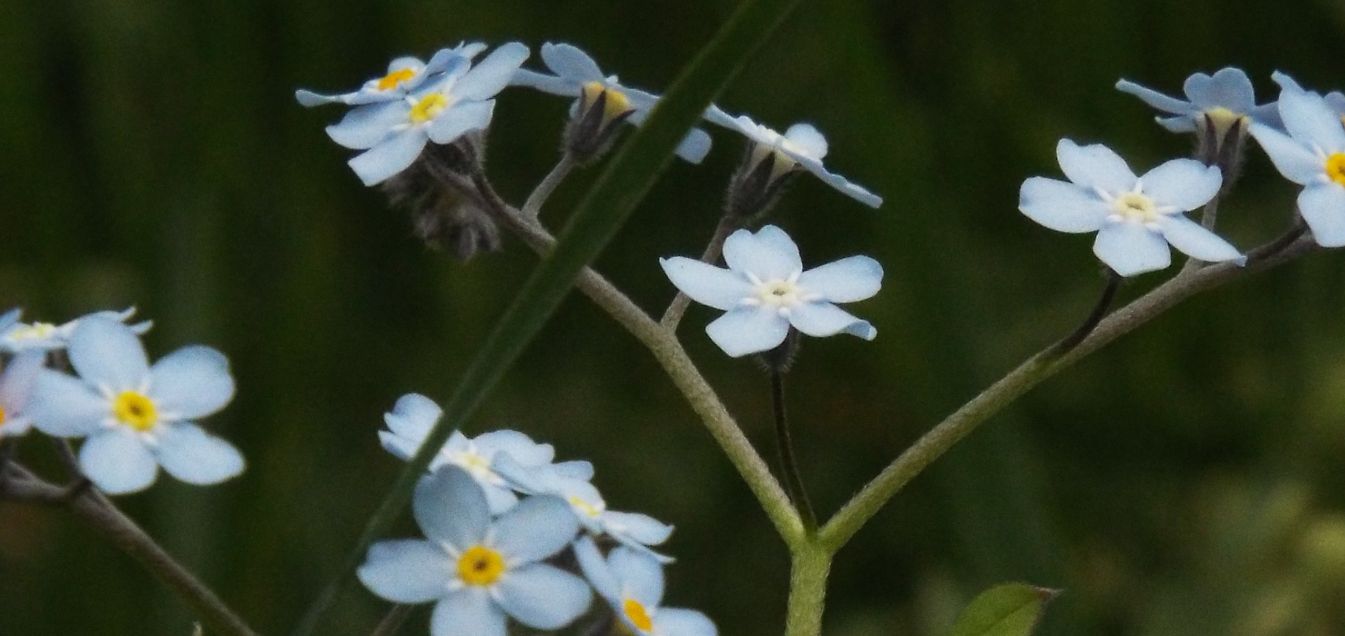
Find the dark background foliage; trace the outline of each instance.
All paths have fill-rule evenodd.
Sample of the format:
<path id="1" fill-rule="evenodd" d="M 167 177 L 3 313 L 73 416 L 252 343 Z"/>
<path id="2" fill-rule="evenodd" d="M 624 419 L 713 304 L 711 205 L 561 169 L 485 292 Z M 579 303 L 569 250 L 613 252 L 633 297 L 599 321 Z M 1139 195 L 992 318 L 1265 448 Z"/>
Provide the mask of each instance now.
<path id="1" fill-rule="evenodd" d="M 356 180 L 322 130 L 340 111 L 299 109 L 292 90 L 353 87 L 399 53 L 425 54 L 465 38 L 573 41 L 635 86 L 662 88 L 725 19 L 735 2 L 500 0 L 334 3 L 311 0 L 16 1 L 0 7 L 0 303 L 52 321 L 132 303 L 158 324 L 146 340 L 155 356 L 192 341 L 213 344 L 231 355 L 240 389 L 234 405 L 207 424 L 242 447 L 251 464 L 242 479 L 204 490 L 168 481 L 120 503 L 265 633 L 284 633 L 341 559 L 401 465 L 376 445 L 380 416 L 404 391 L 444 398 L 535 260 L 520 244 L 462 266 L 414 242 L 406 217 Z M 1189 151 L 1189 141 L 1153 126 L 1150 109 L 1111 88 L 1120 76 L 1174 92 L 1189 72 L 1239 64 L 1270 94 L 1269 71 L 1283 68 L 1311 87 L 1339 87 L 1345 12 L 1337 1 L 832 0 L 805 4 L 720 102 L 779 126 L 808 119 L 830 136 L 830 165 L 887 197 L 884 209 L 871 211 L 803 178 L 777 214 L 813 264 L 857 252 L 877 256 L 889 273 L 880 297 L 855 308 L 882 332 L 872 345 L 844 337 L 807 342 L 790 387 L 804 469 L 822 511 L 830 511 L 939 418 L 1081 318 L 1102 284 L 1086 238 L 1046 232 L 1016 212 L 1017 187 L 1027 175 L 1055 173 L 1055 140 L 1107 141 L 1141 169 Z M 832 579 L 828 634 L 941 634 L 970 595 L 998 581 L 1019 579 L 1065 589 L 1043 627 L 1046 634 L 1345 634 L 1345 386 L 1342 255 L 1324 254 L 1195 299 L 1030 394 L 917 480 L 839 556 Z M 573 297 L 466 430 L 513 427 L 556 445 L 562 456 L 592 458 L 611 504 L 676 522 L 669 600 L 708 611 L 728 635 L 779 633 L 787 572 L 784 550 L 746 490 L 649 356 L 590 304 Z M 190 619 L 175 599 L 125 557 L 60 511 L 0 504 L 0 634 L 189 634 Z M 654 257 L 700 251 L 741 142 L 716 130 L 716 147 L 703 167 L 673 166 L 597 265 L 653 311 L 672 295 Z M 491 137 L 491 176 L 517 202 L 554 161 L 564 102 L 520 89 L 502 98 Z M 750 436 L 770 452 L 767 380 L 751 363 L 724 358 L 701 333 L 712 313 L 698 308 L 682 333 Z M 1294 190 L 1255 152 L 1245 181 L 1222 215 L 1225 235 L 1244 248 L 1270 238 L 1288 224 Z M 360 590 L 340 602 L 328 633 L 366 633 L 386 606 Z M 563 188 L 545 215 L 557 226 L 597 171 L 588 169 Z M 47 444 L 33 436 L 21 445 L 22 459 L 57 476 Z M 1166 274 L 1136 279 L 1121 292 L 1132 299 Z"/>

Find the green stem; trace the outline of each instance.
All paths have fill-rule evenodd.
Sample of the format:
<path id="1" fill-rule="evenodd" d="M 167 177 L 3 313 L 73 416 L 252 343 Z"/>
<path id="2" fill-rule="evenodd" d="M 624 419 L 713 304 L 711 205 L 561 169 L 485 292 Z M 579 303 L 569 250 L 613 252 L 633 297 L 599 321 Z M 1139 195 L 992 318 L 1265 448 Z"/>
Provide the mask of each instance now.
<path id="1" fill-rule="evenodd" d="M 811 543 L 792 552 L 790 585 L 785 632 L 786 636 L 818 636 L 821 632 L 822 620 L 824 611 L 827 580 L 831 564 L 833 553 L 817 543 Z"/>
<path id="2" fill-rule="evenodd" d="M 537 218 L 546 202 L 558 187 L 578 165 L 569 152 L 565 152 L 560 160 L 538 185 L 529 196 L 522 209 L 522 214 L 527 218 Z"/>

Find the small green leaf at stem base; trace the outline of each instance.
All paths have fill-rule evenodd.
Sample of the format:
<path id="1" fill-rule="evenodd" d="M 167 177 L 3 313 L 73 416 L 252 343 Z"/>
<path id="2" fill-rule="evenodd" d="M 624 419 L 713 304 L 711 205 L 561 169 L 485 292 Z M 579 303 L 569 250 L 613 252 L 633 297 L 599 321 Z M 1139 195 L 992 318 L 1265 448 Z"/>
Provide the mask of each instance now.
<path id="1" fill-rule="evenodd" d="M 997 585 L 977 596 L 959 616 L 950 633 L 951 636 L 1029 636 L 1035 629 L 1045 611 L 1046 605 L 1058 595 L 1060 591 L 1018 583 Z"/>

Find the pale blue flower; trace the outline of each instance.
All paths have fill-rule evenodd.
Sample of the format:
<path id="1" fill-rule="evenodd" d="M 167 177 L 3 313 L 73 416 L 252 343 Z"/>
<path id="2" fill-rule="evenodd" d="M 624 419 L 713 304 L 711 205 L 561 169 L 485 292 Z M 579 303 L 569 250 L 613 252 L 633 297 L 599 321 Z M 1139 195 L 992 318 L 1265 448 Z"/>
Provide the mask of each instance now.
<path id="1" fill-rule="evenodd" d="M 99 317 L 124 323 L 135 315 L 136 309 L 132 307 L 119 312 L 113 311 L 104 311 L 96 312 L 60 325 L 43 322 L 24 323 L 19 321 L 20 315 L 19 310 L 14 310 L 6 314 L 7 321 L 0 321 L 0 351 L 8 353 L 19 353 L 25 351 L 55 351 L 65 349 L 68 345 L 69 340 L 81 321 L 90 317 Z M 145 321 L 129 326 L 136 335 L 146 334 L 152 327 L 152 321 Z"/>
<path id="2" fill-rule="evenodd" d="M 451 144 L 467 133 L 488 128 L 492 118 L 496 94 L 506 86 L 516 70 L 529 55 L 528 47 L 518 42 L 501 45 L 474 66 L 466 57 L 457 56 L 449 60 L 445 69 L 400 99 L 356 107 L 340 122 L 327 128 L 328 135 L 339 144 L 348 148 L 366 151 L 349 160 L 349 164 L 366 185 L 375 185 L 401 172 L 415 162 L 428 142 Z"/>
<path id="3" fill-rule="evenodd" d="M 464 43 L 452 48 L 440 49 L 427 63 L 411 56 L 395 58 L 389 65 L 385 75 L 368 80 L 356 91 L 335 95 L 323 95 L 302 89 L 295 92 L 297 102 L 306 107 L 337 103 L 355 106 L 397 100 L 405 97 L 434 75 L 448 69 L 455 58 L 464 58 L 469 61 L 488 47 L 483 43 Z"/>
<path id="4" fill-rule="evenodd" d="M 1187 101 L 1176 99 L 1127 80 L 1119 80 L 1115 88 L 1138 97 L 1147 104 L 1167 114 L 1155 118 L 1158 123 L 1172 132 L 1195 132 L 1207 115 L 1220 132 L 1226 131 L 1234 122 L 1248 120 L 1265 125 L 1279 126 L 1279 118 L 1275 103 L 1256 106 L 1253 84 L 1242 69 L 1227 67 L 1213 74 L 1195 73 L 1188 77 L 1183 88 Z"/>
<path id="5" fill-rule="evenodd" d="M 1019 209 L 1028 217 L 1047 228 L 1068 233 L 1098 232 L 1093 251 L 1100 260 L 1122 277 L 1168 268 L 1171 260 L 1169 245 L 1192 257 L 1207 262 L 1246 261 L 1232 245 L 1182 214 L 1203 206 L 1218 194 L 1223 182 L 1219 168 L 1188 159 L 1170 160 L 1138 178 L 1122 158 L 1104 145 L 1079 146 L 1065 138 L 1057 146 L 1058 161 L 1069 182 L 1041 177 L 1028 178 L 1021 187 Z"/>
<path id="6" fill-rule="evenodd" d="M 877 331 L 871 324 L 840 309 L 836 304 L 862 301 L 879 292 L 883 271 L 881 265 L 869 257 L 855 255 L 804 272 L 797 246 L 785 231 L 769 224 L 755 234 L 744 229 L 735 232 L 726 239 L 723 251 L 728 270 L 681 256 L 659 260 L 665 272 L 676 287 L 695 301 L 728 312 L 706 326 L 707 335 L 728 355 L 735 357 L 771 350 L 783 343 L 791 327 L 807 335 L 821 337 L 845 333 L 869 340 L 876 338 Z"/>
<path id="7" fill-rule="evenodd" d="M 1 315 L 0 316 L 0 335 L 8 332 L 10 328 L 17 324 L 21 317 L 22 309 L 14 308 Z"/>
<path id="8" fill-rule="evenodd" d="M 625 627 L 638 636 L 716 636 L 717 630 L 712 621 L 702 613 L 688 609 L 661 607 L 664 590 L 663 566 L 647 554 L 621 547 L 614 548 L 605 559 L 593 541 L 587 537 L 581 537 L 575 544 L 574 549 L 580 568 L 595 590 L 610 605 Z"/>
<path id="9" fill-rule="evenodd" d="M 511 486 L 520 492 L 533 495 L 551 495 L 564 500 L 587 532 L 596 536 L 606 535 L 624 545 L 648 554 L 659 561 L 672 562 L 671 558 L 653 551 L 649 546 L 662 544 L 669 538 L 674 528 L 644 514 L 609 510 L 598 489 L 589 482 L 590 476 L 578 475 L 561 465 L 525 467 L 507 453 L 496 455 L 493 465 L 494 471 L 510 482 Z"/>
<path id="10" fill-rule="evenodd" d="M 882 205 L 883 199 L 866 189 L 837 174 L 828 171 L 822 161 L 829 151 L 826 139 L 814 126 L 804 123 L 794 124 L 783 134 L 756 122 L 746 116 L 734 117 L 713 104 L 705 113 L 705 118 L 711 122 L 744 135 L 753 144 L 748 170 L 752 170 L 767 158 L 773 161 L 771 181 L 798 167 L 803 168 L 836 190 L 870 207 L 877 208 Z"/>
<path id="11" fill-rule="evenodd" d="M 572 622 L 586 611 L 592 600 L 591 590 L 581 578 L 542 562 L 566 548 L 578 532 L 578 523 L 565 504 L 554 497 L 530 497 L 493 521 L 484 493 L 470 475 L 455 466 L 446 466 L 420 481 L 414 493 L 413 514 L 428 540 L 396 540 L 373 544 L 357 577 L 375 595 L 398 604 L 436 603 L 431 620 L 431 636 L 506 636 L 508 616 L 535 629 L 556 630 Z"/>
<path id="12" fill-rule="evenodd" d="M 550 465 L 556 453 L 551 444 L 539 444 L 523 433 L 510 430 L 498 430 L 470 438 L 455 430 L 428 467 L 430 473 L 445 465 L 455 465 L 467 471 L 482 488 L 493 514 L 500 514 L 517 504 L 518 499 L 507 481 L 492 470 L 492 463 L 498 454 L 507 453 L 521 465 L 530 469 Z M 417 452 L 444 412 L 435 402 L 420 394 L 408 394 L 399 399 L 393 410 L 384 415 L 388 430 L 379 432 L 379 437 L 385 449 L 403 460 L 408 460 Z M 589 461 L 564 462 L 559 470 L 587 479 L 592 478 L 593 468 Z"/>
<path id="13" fill-rule="evenodd" d="M 218 483 L 242 473 L 245 461 L 232 445 L 203 431 L 194 421 L 219 411 L 230 402 L 236 389 L 225 357 L 216 350 L 200 346 L 183 347 L 150 366 L 142 344 L 131 329 L 120 323 L 103 317 L 82 318 L 70 339 L 68 355 L 78 378 L 46 369 L 39 375 L 27 412 L 40 432 L 59 437 L 89 437 L 79 451 L 81 471 L 102 490 L 113 495 L 140 491 L 154 483 L 160 466 L 171 475 L 189 484 L 206 485 Z"/>
<path id="14" fill-rule="evenodd" d="M 28 351 L 14 356 L 0 375 L 0 438 L 23 436 L 32 428 L 32 418 L 28 416 L 27 407 L 33 388 L 44 364 L 46 353 L 39 351 Z M 0 317 L 0 327 L 5 321 L 7 317 Z"/>
<path id="15" fill-rule="evenodd" d="M 629 109 L 628 121 L 637 126 L 644 122 L 659 98 L 653 94 L 621 84 L 617 76 L 605 76 L 595 61 L 579 48 L 563 43 L 544 43 L 540 52 L 543 62 L 554 75 L 547 75 L 521 68 L 512 79 L 512 85 L 526 86 L 548 93 L 582 100 L 587 96 L 591 102 L 598 93 L 607 92 L 607 108 L 612 117 L 619 116 Z M 711 137 L 702 130 L 692 128 L 675 151 L 678 156 L 691 163 L 700 163 L 711 148 Z M 572 110 L 577 111 L 579 104 L 577 100 Z"/>
<path id="16" fill-rule="evenodd" d="M 1251 133 L 1285 177 L 1304 187 L 1298 198 L 1298 209 L 1318 244 L 1324 247 L 1339 247 L 1345 244 L 1345 129 L 1340 116 L 1321 95 L 1303 90 L 1287 76 L 1278 75 L 1283 88 L 1278 102 L 1286 133 L 1267 126 L 1253 125 Z"/>

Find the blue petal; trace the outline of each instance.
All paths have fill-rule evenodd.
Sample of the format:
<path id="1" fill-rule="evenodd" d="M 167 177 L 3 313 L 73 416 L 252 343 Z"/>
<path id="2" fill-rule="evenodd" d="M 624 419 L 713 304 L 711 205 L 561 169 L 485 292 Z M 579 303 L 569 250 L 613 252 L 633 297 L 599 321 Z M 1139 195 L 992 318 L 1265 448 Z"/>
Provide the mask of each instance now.
<path id="1" fill-rule="evenodd" d="M 1217 195 L 1223 182 L 1220 169 L 1191 159 L 1176 159 L 1164 163 L 1146 173 L 1140 180 L 1143 186 L 1143 192 L 1161 206 L 1173 206 L 1183 211 L 1189 211 L 1204 205 Z"/>
<path id="2" fill-rule="evenodd" d="M 1170 251 L 1167 243 L 1159 232 L 1152 231 L 1141 224 L 1127 221 L 1108 223 L 1100 230 L 1094 245 L 1094 252 L 1100 260 L 1121 276 L 1127 277 L 1151 271 L 1164 269 L 1170 265 Z"/>
<path id="3" fill-rule="evenodd" d="M 150 370 L 151 381 L 148 395 L 155 401 L 162 413 L 170 414 L 176 419 L 196 419 L 218 412 L 230 402 L 235 393 L 235 384 L 230 372 L 228 359 L 215 349 L 202 346 L 188 346 L 180 349 L 157 361 Z"/>
<path id="4" fill-rule="evenodd" d="M 567 503 L 556 497 L 548 496 L 536 496 L 525 499 L 497 519 L 492 526 L 493 545 L 512 563 L 531 563 L 551 556 L 562 550 L 573 540 L 579 529 L 578 521 Z"/>
<path id="5" fill-rule="evenodd" d="M 542 46 L 540 54 L 545 65 L 555 74 L 570 81 L 582 83 L 590 81 L 604 81 L 604 76 L 596 62 L 588 55 L 577 47 L 564 43 L 546 43 Z"/>
<path id="6" fill-rule="evenodd" d="M 4 333 L 16 324 L 20 319 L 22 311 L 21 309 L 16 308 L 8 311 L 2 315 L 0 315 L 0 334 Z"/>
<path id="7" fill-rule="evenodd" d="M 523 86 L 533 88 L 543 92 L 557 95 L 573 97 L 578 96 L 582 90 L 580 85 L 566 79 L 539 73 L 526 69 L 518 69 L 509 83 L 514 86 Z"/>
<path id="8" fill-rule="evenodd" d="M 3 418 L 13 418 L 26 409 L 46 360 L 46 354 L 40 351 L 31 351 L 18 354 L 13 358 L 0 376 L 0 407 L 4 412 Z M 8 426 L 11 422 L 6 419 L 0 422 Z"/>
<path id="9" fill-rule="evenodd" d="M 1345 188 L 1335 183 L 1310 186 L 1302 191 L 1298 199 L 1299 210 L 1318 244 L 1324 247 L 1338 247 L 1345 246 Z"/>
<path id="10" fill-rule="evenodd" d="M 26 412 L 34 421 L 37 428 L 46 434 L 58 437 L 82 437 L 93 433 L 101 427 L 103 421 L 112 415 L 110 403 L 85 382 L 56 371 L 44 370 L 39 373 Z"/>
<path id="11" fill-rule="evenodd" d="M 1218 71 L 1212 76 L 1196 73 L 1188 77 L 1184 85 L 1184 91 L 1194 104 L 1202 110 L 1223 107 L 1239 114 L 1248 114 L 1255 107 L 1254 89 L 1248 76 L 1240 69 L 1229 67 Z"/>
<path id="12" fill-rule="evenodd" d="M 806 302 L 791 308 L 788 317 L 789 323 L 799 331 L 810 336 L 823 337 L 846 333 L 867 340 L 875 339 L 878 331 L 869 323 L 852 315 L 830 303 L 824 302 Z"/>
<path id="13" fill-rule="evenodd" d="M 620 584 L 614 573 L 590 536 L 581 536 L 573 545 L 574 554 L 582 572 L 599 595 L 615 606 L 620 604 Z"/>
<path id="14" fill-rule="evenodd" d="M 1238 249 L 1209 230 L 1182 215 L 1173 215 L 1161 218 L 1158 223 L 1165 239 L 1174 247 L 1187 255 L 1204 262 L 1246 261 Z"/>
<path id="15" fill-rule="evenodd" d="M 1132 189 L 1137 178 L 1122 158 L 1109 148 L 1100 144 L 1080 146 L 1068 139 L 1061 139 L 1057 147 L 1057 157 L 1063 172 L 1073 183 L 1088 188 L 1094 188 L 1110 193 L 1128 192 Z"/>
<path id="16" fill-rule="evenodd" d="M 1122 79 L 1116 84 L 1115 88 L 1120 91 L 1137 97 L 1150 106 L 1157 109 L 1171 114 L 1188 115 L 1199 110 L 1191 103 L 1176 99 L 1130 81 Z"/>
<path id="17" fill-rule="evenodd" d="M 245 461 L 237 449 L 224 440 L 209 435 L 198 426 L 188 423 L 166 424 L 158 439 L 158 444 L 154 452 L 166 472 L 184 482 L 196 485 L 209 485 L 219 483 L 237 476 L 245 469 Z"/>
<path id="18" fill-rule="evenodd" d="M 398 399 L 391 412 L 385 413 L 384 420 L 393 433 L 414 442 L 417 449 L 443 414 L 441 407 L 431 399 L 423 395 L 413 393 L 405 395 Z"/>
<path id="19" fill-rule="evenodd" d="M 756 276 L 760 281 L 784 280 L 801 273 L 802 265 L 797 245 L 779 228 L 769 224 L 754 234 L 744 228 L 733 232 L 725 242 L 723 250 L 724 259 L 731 270 L 740 274 Z"/>
<path id="20" fill-rule="evenodd" d="M 376 185 L 408 168 L 419 156 L 428 140 L 425 131 L 420 127 L 414 127 L 394 134 L 369 150 L 351 159 L 348 163 L 366 186 Z"/>
<path id="21" fill-rule="evenodd" d="M 1156 117 L 1155 120 L 1159 125 L 1171 132 L 1178 133 L 1189 133 L 1197 130 L 1196 120 L 1194 116 L 1185 116 L 1163 117 Z M 1277 114 L 1276 119 L 1279 119 Z"/>
<path id="22" fill-rule="evenodd" d="M 295 92 L 296 101 L 302 106 L 311 108 L 316 106 L 342 102 L 342 96 L 336 95 L 326 95 L 320 94 L 304 89 L 300 89 Z"/>
<path id="23" fill-rule="evenodd" d="M 409 119 L 410 106 L 403 100 L 362 106 L 351 109 L 339 123 L 327 127 L 326 131 L 331 139 L 340 145 L 351 149 L 364 150 L 374 147 L 391 135 L 394 126 L 406 123 Z"/>
<path id="24" fill-rule="evenodd" d="M 614 535 L 621 535 L 633 541 L 643 545 L 658 545 L 664 543 L 671 535 L 674 530 L 673 526 L 665 524 L 647 515 L 637 513 L 606 511 L 603 515 L 603 524 L 608 533 Z"/>
<path id="25" fill-rule="evenodd" d="M 1345 151 L 1345 130 L 1340 119 L 1331 109 L 1320 95 L 1285 89 L 1281 94 L 1279 101 L 1279 110 L 1287 131 L 1293 138 L 1301 143 L 1313 145 L 1328 153 Z"/>
<path id="26" fill-rule="evenodd" d="M 826 138 L 812 124 L 801 123 L 793 125 L 784 133 L 784 137 L 810 157 L 820 160 L 824 159 L 828 152 L 829 147 Z"/>
<path id="27" fill-rule="evenodd" d="M 81 470 L 99 489 L 108 494 L 126 494 L 143 490 L 155 482 L 159 466 L 149 449 L 135 432 L 123 427 L 117 427 L 100 432 L 90 437 L 80 449 L 79 459 Z"/>
<path id="28" fill-rule="evenodd" d="M 494 592 L 505 612 L 526 626 L 544 630 L 554 630 L 568 625 L 587 610 L 592 600 L 592 592 L 581 578 L 549 565 L 537 563 L 510 571 L 496 585 Z"/>
<path id="29" fill-rule="evenodd" d="M 843 176 L 827 171 L 820 161 L 807 157 L 791 154 L 791 158 L 795 159 L 804 168 L 830 186 L 848 196 L 872 208 L 877 208 L 882 205 L 883 199 L 864 188 L 851 182 Z"/>
<path id="30" fill-rule="evenodd" d="M 822 299 L 831 302 L 846 303 L 864 300 L 873 296 L 880 290 L 883 276 L 883 267 L 875 260 L 866 256 L 852 256 L 805 271 L 799 277 L 798 284 L 808 292 L 822 295 Z"/>
<path id="31" fill-rule="evenodd" d="M 149 375 L 149 368 L 144 349 L 138 337 L 128 328 L 119 322 L 100 317 L 89 317 L 80 320 L 69 343 L 70 363 L 85 381 L 95 386 L 116 392 L 131 390 L 143 390 L 143 386 Z"/>
<path id="32" fill-rule="evenodd" d="M 467 472 L 455 466 L 445 466 L 419 481 L 415 490 L 413 501 L 413 513 L 420 527 L 429 539 L 463 550 L 482 542 L 490 525 L 490 512 L 485 496 L 480 487 Z"/>
<path id="33" fill-rule="evenodd" d="M 549 463 L 555 457 L 555 448 L 549 444 L 540 444 L 534 441 L 526 434 L 516 431 L 504 429 L 481 434 L 472 441 L 484 455 L 491 456 L 499 452 L 509 453 L 514 459 L 526 465 L 536 465 Z"/>
<path id="34" fill-rule="evenodd" d="M 494 100 L 461 103 L 452 107 L 435 119 L 429 126 L 427 130 L 430 139 L 439 144 L 449 144 L 468 132 L 487 128 L 491 121 L 495 104 Z"/>
<path id="35" fill-rule="evenodd" d="M 507 86 L 520 66 L 530 55 L 529 47 L 517 42 L 511 42 L 498 47 L 473 67 L 454 84 L 451 90 L 452 94 L 460 100 L 469 101 L 485 100 L 493 97 Z"/>
<path id="36" fill-rule="evenodd" d="M 649 555 L 624 547 L 617 547 L 612 550 L 608 557 L 608 564 L 619 582 L 622 597 L 635 599 L 650 609 L 658 607 L 661 603 L 664 592 L 664 577 L 662 565 Z"/>
<path id="37" fill-rule="evenodd" d="M 357 570 L 357 575 L 362 584 L 380 598 L 397 603 L 409 604 L 426 603 L 445 596 L 450 577 L 456 565 L 451 557 L 440 547 L 428 541 L 420 540 L 395 540 L 379 542 L 371 546 L 365 561 Z"/>
<path id="38" fill-rule="evenodd" d="M 653 619 L 655 633 L 661 636 L 717 636 L 718 632 L 712 621 L 702 613 L 691 610 L 679 608 L 661 608 L 658 613 Z"/>
<path id="39" fill-rule="evenodd" d="M 1073 183 L 1041 177 L 1033 177 L 1024 181 L 1020 191 L 1020 211 L 1037 223 L 1052 230 L 1070 233 L 1094 232 L 1101 228 L 1110 212 L 1109 206 L 1091 191 Z"/>
<path id="40" fill-rule="evenodd" d="M 1270 158 L 1277 169 L 1288 179 L 1301 185 L 1306 185 L 1314 182 L 1324 174 L 1325 168 L 1324 160 L 1303 144 L 1284 133 L 1264 125 L 1254 124 L 1250 129 L 1251 134 Z"/>
<path id="41" fill-rule="evenodd" d="M 784 340 L 788 332 L 790 321 L 773 309 L 764 307 L 740 307 L 734 309 L 707 325 L 706 332 L 714 343 L 731 357 L 738 357 L 770 350 L 780 345 Z"/>
<path id="42" fill-rule="evenodd" d="M 557 474 L 565 478 L 586 481 L 592 480 L 594 473 L 594 468 L 591 462 L 579 460 L 556 463 L 550 467 Z"/>
<path id="43" fill-rule="evenodd" d="M 431 620 L 430 636 L 507 636 L 505 613 L 491 600 L 486 588 L 469 587 L 447 597 L 435 605 Z"/>
<path id="44" fill-rule="evenodd" d="M 699 164 L 708 153 L 712 145 L 712 140 L 708 133 L 696 128 L 691 128 L 674 151 L 677 156 L 693 164 Z"/>
<path id="45" fill-rule="evenodd" d="M 675 287 L 697 302 L 717 309 L 728 310 L 736 306 L 745 298 L 753 293 L 753 287 L 742 274 L 684 257 L 660 258 L 662 268 Z"/>

